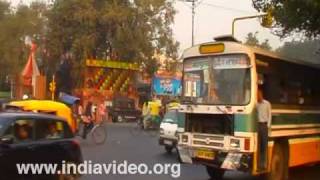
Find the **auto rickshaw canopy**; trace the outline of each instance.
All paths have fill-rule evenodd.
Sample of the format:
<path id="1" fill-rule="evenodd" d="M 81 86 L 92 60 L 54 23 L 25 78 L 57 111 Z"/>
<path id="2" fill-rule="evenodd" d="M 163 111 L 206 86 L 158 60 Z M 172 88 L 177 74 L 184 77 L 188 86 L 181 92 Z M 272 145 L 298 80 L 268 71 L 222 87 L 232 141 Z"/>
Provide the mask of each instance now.
<path id="1" fill-rule="evenodd" d="M 76 123 L 73 117 L 71 109 L 66 105 L 62 103 L 54 101 L 46 100 L 25 100 L 21 101 L 13 101 L 8 104 L 10 106 L 15 106 L 21 108 L 21 110 L 26 111 L 31 111 L 35 112 L 53 114 L 66 120 L 67 122 L 70 126 L 73 132 L 75 132 L 76 128 Z"/>

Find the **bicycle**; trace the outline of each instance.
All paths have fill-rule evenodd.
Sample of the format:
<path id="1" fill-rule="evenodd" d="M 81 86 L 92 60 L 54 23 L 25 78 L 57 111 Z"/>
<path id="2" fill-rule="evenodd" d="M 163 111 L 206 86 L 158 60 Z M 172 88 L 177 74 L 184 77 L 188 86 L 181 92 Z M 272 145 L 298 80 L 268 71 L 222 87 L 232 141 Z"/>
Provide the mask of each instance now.
<path id="1" fill-rule="evenodd" d="M 107 133 L 105 123 L 106 122 L 102 121 L 98 123 L 94 123 L 92 127 L 90 127 L 90 129 L 88 133 L 87 132 L 87 137 L 89 136 L 95 143 L 99 145 L 104 143 L 106 141 L 107 137 Z M 84 125 L 85 125 L 82 120 L 79 125 L 80 126 L 81 124 L 81 128 L 78 129 L 81 129 L 83 132 Z M 79 134 L 80 130 L 77 134 L 79 136 L 83 139 L 84 139 L 82 135 L 83 133 L 84 132 L 80 133 Z"/>

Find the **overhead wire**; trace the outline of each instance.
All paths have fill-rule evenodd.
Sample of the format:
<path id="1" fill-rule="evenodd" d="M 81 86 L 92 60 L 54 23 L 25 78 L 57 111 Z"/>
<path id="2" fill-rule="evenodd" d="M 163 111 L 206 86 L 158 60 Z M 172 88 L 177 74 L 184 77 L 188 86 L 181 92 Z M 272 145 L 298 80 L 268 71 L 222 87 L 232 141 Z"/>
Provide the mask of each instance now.
<path id="1" fill-rule="evenodd" d="M 196 6 L 197 7 L 201 5 L 204 5 L 210 7 L 222 9 L 230 11 L 235 11 L 243 13 L 254 13 L 249 11 L 234 8 L 218 5 L 210 3 L 204 2 L 204 0 L 199 0 L 201 1 L 197 3 Z M 172 0 L 175 1 L 182 2 L 183 4 L 191 9 L 193 9 L 191 8 L 193 7 L 188 4 L 186 3 L 190 1 L 182 0 Z"/>

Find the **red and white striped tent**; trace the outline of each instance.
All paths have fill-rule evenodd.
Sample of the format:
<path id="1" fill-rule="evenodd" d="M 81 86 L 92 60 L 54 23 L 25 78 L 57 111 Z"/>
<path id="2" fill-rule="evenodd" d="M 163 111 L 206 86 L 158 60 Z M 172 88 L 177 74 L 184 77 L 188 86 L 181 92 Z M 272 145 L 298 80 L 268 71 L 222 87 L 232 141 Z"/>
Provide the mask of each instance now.
<path id="1" fill-rule="evenodd" d="M 30 54 L 28 58 L 28 60 L 22 72 L 23 84 L 23 85 L 28 87 L 32 87 L 33 91 L 34 91 L 35 86 L 36 82 L 36 77 L 40 75 L 40 73 L 37 64 L 35 60 L 35 54 L 37 47 L 38 46 L 34 43 L 31 44 Z"/>

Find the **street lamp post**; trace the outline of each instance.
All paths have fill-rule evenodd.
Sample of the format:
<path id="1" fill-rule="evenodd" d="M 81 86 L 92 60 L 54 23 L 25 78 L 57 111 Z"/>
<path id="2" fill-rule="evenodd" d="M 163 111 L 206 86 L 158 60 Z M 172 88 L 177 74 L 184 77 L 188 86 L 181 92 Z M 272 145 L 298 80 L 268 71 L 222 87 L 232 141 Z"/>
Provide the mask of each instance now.
<path id="1" fill-rule="evenodd" d="M 195 0 L 193 0 L 192 3 L 192 46 L 194 46 L 194 24 L 195 10 Z"/>
<path id="2" fill-rule="evenodd" d="M 240 17 L 233 19 L 232 26 L 232 35 L 234 38 L 235 26 L 235 22 L 241 20 L 251 19 L 261 17 L 263 17 L 267 15 L 267 13 L 263 14 L 250 16 Z"/>

